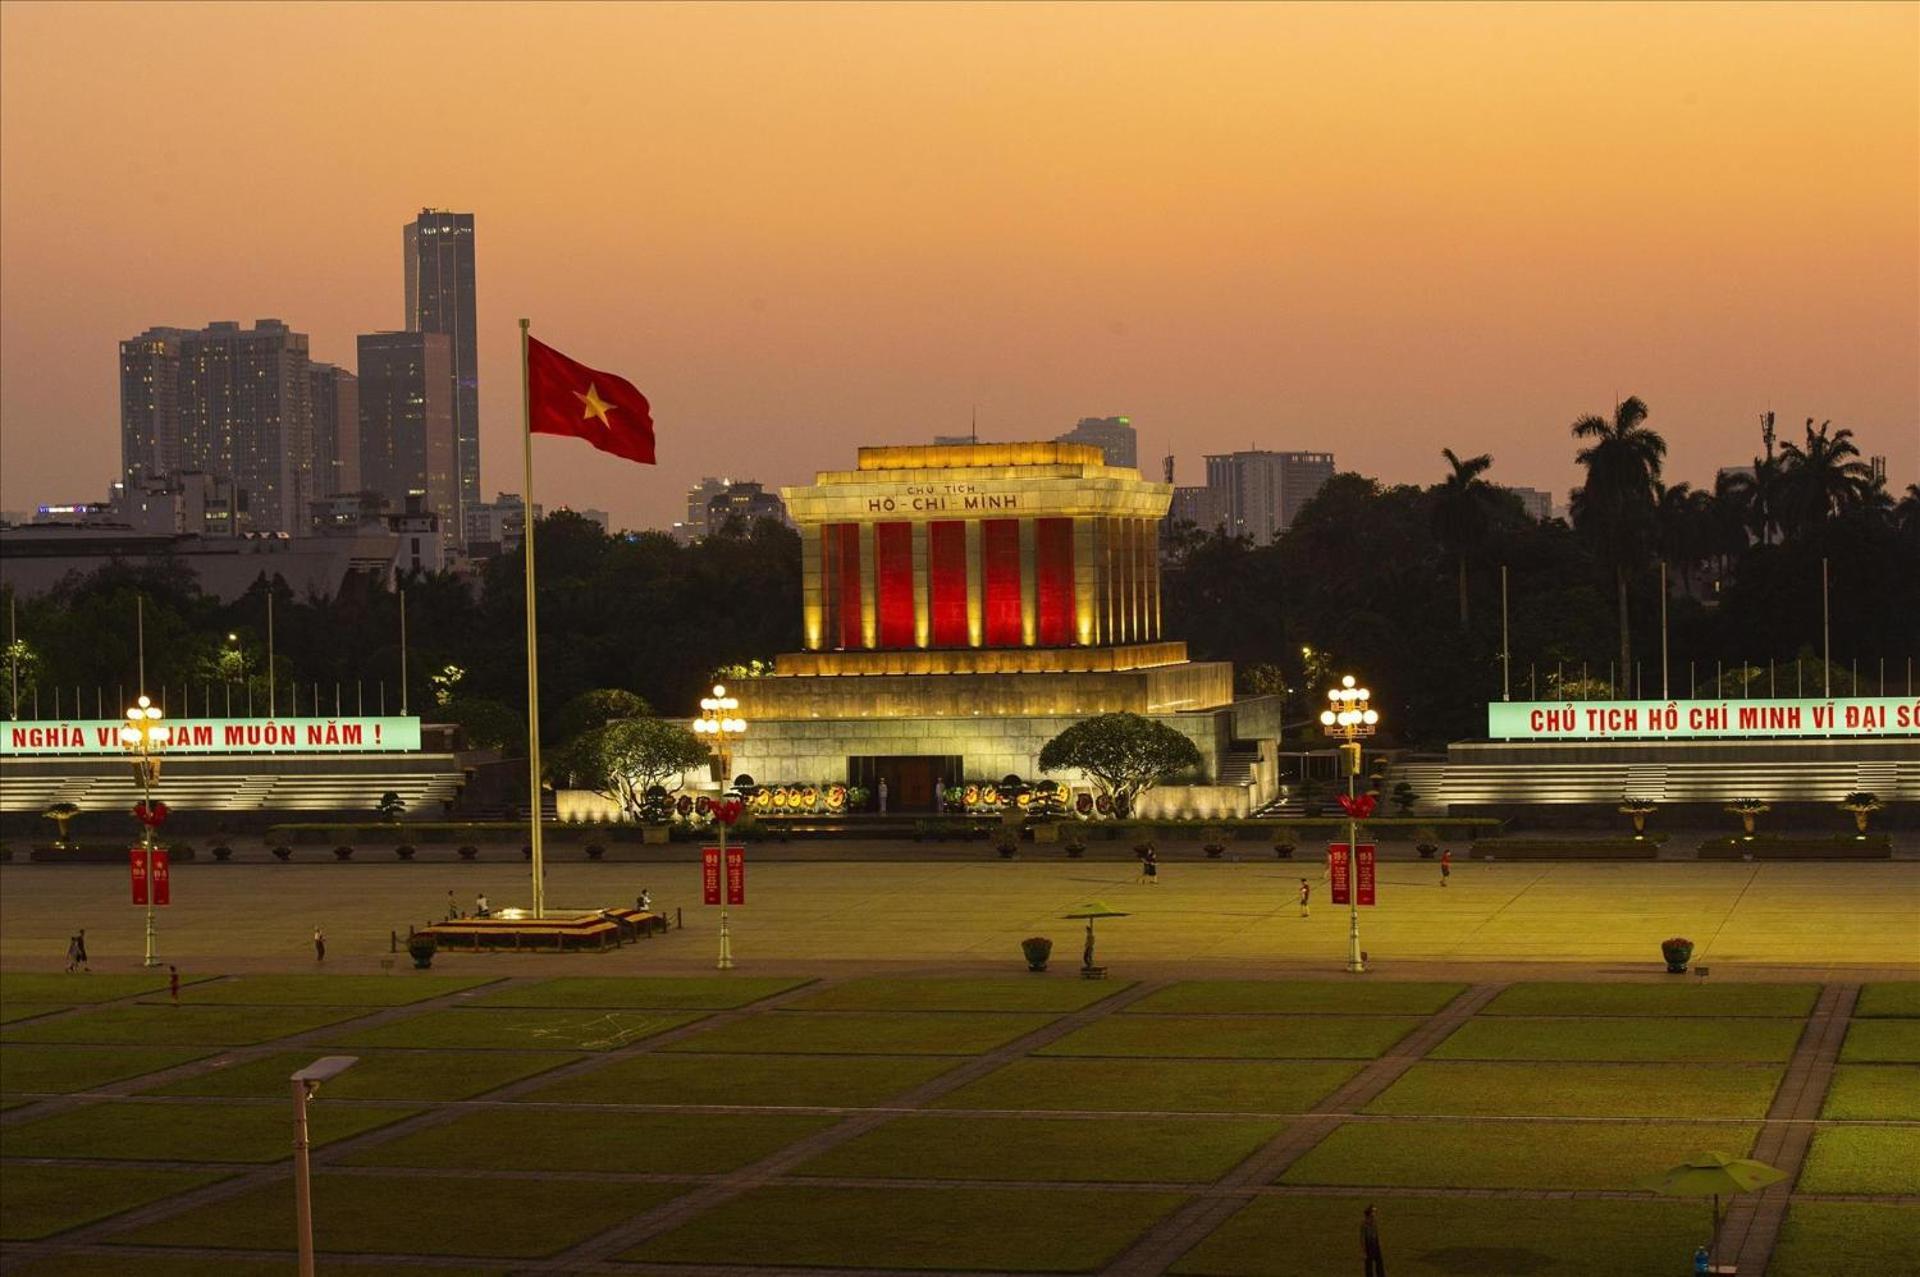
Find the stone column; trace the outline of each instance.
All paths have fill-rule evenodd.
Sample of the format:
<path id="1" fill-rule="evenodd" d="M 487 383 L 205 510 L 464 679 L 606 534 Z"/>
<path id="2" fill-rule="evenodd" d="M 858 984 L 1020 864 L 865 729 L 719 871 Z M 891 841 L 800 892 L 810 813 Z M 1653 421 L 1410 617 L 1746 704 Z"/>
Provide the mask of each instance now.
<path id="1" fill-rule="evenodd" d="M 803 649 L 817 652 L 825 647 L 822 554 L 822 532 L 819 524 L 810 523 L 801 526 L 803 602 Z"/>

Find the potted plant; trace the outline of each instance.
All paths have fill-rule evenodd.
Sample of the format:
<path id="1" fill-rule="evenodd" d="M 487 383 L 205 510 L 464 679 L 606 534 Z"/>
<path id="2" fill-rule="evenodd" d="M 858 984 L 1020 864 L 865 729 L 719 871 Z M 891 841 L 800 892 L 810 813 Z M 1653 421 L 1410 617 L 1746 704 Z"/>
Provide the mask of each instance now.
<path id="1" fill-rule="evenodd" d="M 224 844 L 217 844 L 210 851 L 217 862 L 225 863 L 230 860 L 233 854 L 232 848 Z"/>
<path id="2" fill-rule="evenodd" d="M 1629 816 L 1632 822 L 1636 841 L 1644 838 L 1647 818 L 1657 810 L 1657 804 L 1650 799 L 1631 797 L 1623 795 L 1618 806 L 1618 811 Z"/>
<path id="3" fill-rule="evenodd" d="M 338 861 L 345 862 L 350 860 L 353 854 L 354 850 L 352 846 L 343 844 L 335 847 L 333 853 Z"/>
<path id="4" fill-rule="evenodd" d="M 1400 781 L 1394 787 L 1392 793 L 1392 801 L 1403 817 L 1410 815 L 1412 809 L 1418 800 L 1418 796 L 1408 781 Z"/>
<path id="5" fill-rule="evenodd" d="M 284 845 L 280 845 L 272 848 L 272 855 L 278 860 L 284 863 L 289 861 L 293 853 L 291 847 Z"/>
<path id="6" fill-rule="evenodd" d="M 1757 798 L 1748 797 L 1735 800 L 1724 807 L 1726 811 L 1739 817 L 1742 823 L 1743 835 L 1747 838 L 1753 837 L 1755 832 L 1755 821 L 1758 816 L 1770 811 L 1770 805 Z"/>
<path id="7" fill-rule="evenodd" d="M 585 852 L 588 858 L 593 861 L 599 861 L 605 856 L 605 847 L 599 843 L 586 845 Z"/>
<path id="8" fill-rule="evenodd" d="M 1663 941 L 1661 947 L 1668 971 L 1672 973 L 1684 973 L 1688 968 L 1694 949 L 1694 944 L 1690 939 L 1677 937 Z"/>
<path id="9" fill-rule="evenodd" d="M 1022 940 L 1021 946 L 1030 971 L 1041 972 L 1046 971 L 1053 943 L 1049 937 L 1033 936 Z"/>
<path id="10" fill-rule="evenodd" d="M 1222 857 L 1225 849 L 1224 845 L 1225 835 L 1224 831 L 1216 827 L 1204 830 L 1202 834 L 1203 840 L 1203 851 L 1208 859 L 1218 859 Z"/>
<path id="11" fill-rule="evenodd" d="M 1295 845 L 1284 832 L 1276 832 L 1272 845 L 1277 858 L 1283 860 L 1291 860 L 1296 849 Z"/>
<path id="12" fill-rule="evenodd" d="M 478 851 L 477 847 L 470 845 L 462 845 L 457 850 L 457 855 L 461 860 L 470 862 L 477 859 Z"/>
<path id="13" fill-rule="evenodd" d="M 1416 849 L 1420 858 L 1424 860 L 1431 860 L 1438 854 L 1439 849 L 1436 843 L 1423 840 L 1416 845 Z"/>
<path id="14" fill-rule="evenodd" d="M 55 823 L 57 832 L 54 844 L 55 848 L 66 848 L 69 844 L 69 822 L 80 813 L 80 808 L 72 802 L 56 802 L 45 808 L 42 813 L 42 817 Z"/>
<path id="15" fill-rule="evenodd" d="M 395 855 L 402 861 L 409 862 L 413 860 L 416 853 L 416 848 L 410 844 L 401 844 L 395 848 Z"/>
<path id="16" fill-rule="evenodd" d="M 376 812 L 382 820 L 388 823 L 398 823 L 407 805 L 397 791 L 385 791 L 376 805 Z"/>
<path id="17" fill-rule="evenodd" d="M 1870 814 L 1883 808 L 1884 804 L 1872 791 L 1854 791 L 1848 793 L 1838 805 L 1840 809 L 1849 813 L 1853 816 L 1858 835 L 1863 837 L 1867 833 Z"/>
<path id="18" fill-rule="evenodd" d="M 1016 836 L 1003 829 L 996 841 L 996 849 L 1001 859 L 1011 859 L 1016 856 L 1018 848 Z"/>
<path id="19" fill-rule="evenodd" d="M 431 935 L 415 932 L 407 938 L 407 949 L 416 969 L 429 969 L 437 949 L 437 944 Z"/>
<path id="20" fill-rule="evenodd" d="M 1087 845 L 1084 840 L 1077 836 L 1073 836 L 1064 844 L 1067 856 L 1076 859 L 1083 858 L 1087 849 Z"/>

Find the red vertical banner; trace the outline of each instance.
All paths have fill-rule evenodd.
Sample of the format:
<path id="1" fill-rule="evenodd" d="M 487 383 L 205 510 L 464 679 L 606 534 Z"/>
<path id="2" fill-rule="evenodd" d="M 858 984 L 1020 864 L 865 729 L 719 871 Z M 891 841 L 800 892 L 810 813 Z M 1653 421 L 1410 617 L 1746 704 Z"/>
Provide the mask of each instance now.
<path id="1" fill-rule="evenodd" d="M 1350 902 L 1351 887 L 1349 849 L 1346 844 L 1330 844 L 1328 850 L 1328 865 L 1332 904 L 1345 904 Z"/>
<path id="2" fill-rule="evenodd" d="M 878 646 L 885 649 L 909 649 L 916 646 L 916 607 L 911 524 L 904 522 L 883 522 L 875 525 L 875 539 Z"/>
<path id="3" fill-rule="evenodd" d="M 968 575 L 966 545 L 966 524 L 957 520 L 940 520 L 929 525 L 928 539 L 931 645 L 940 648 L 964 648 L 970 645 L 968 605 Z"/>
<path id="4" fill-rule="evenodd" d="M 170 853 L 163 849 L 157 849 L 151 852 L 150 869 L 151 890 L 153 902 L 156 906 L 170 906 Z"/>
<path id="5" fill-rule="evenodd" d="M 1072 646 L 1075 640 L 1075 621 L 1073 523 L 1072 518 L 1042 518 L 1036 520 L 1037 622 L 1038 644 L 1051 647 Z"/>
<path id="6" fill-rule="evenodd" d="M 1358 906 L 1373 906 L 1376 902 L 1376 867 L 1375 845 L 1361 844 L 1355 848 L 1355 882 L 1356 898 Z"/>
<path id="7" fill-rule="evenodd" d="M 149 897 L 148 874 L 148 852 L 142 848 L 132 848 L 130 852 L 132 903 L 136 905 L 147 905 Z"/>
<path id="8" fill-rule="evenodd" d="M 726 900 L 729 905 L 743 905 L 745 901 L 745 877 L 744 848 L 733 846 L 727 848 L 725 854 L 726 888 Z"/>
<path id="9" fill-rule="evenodd" d="M 1023 617 L 1024 611 L 1019 519 L 989 519 L 982 522 L 982 558 L 984 645 L 988 647 L 1020 647 L 1024 641 Z"/>
<path id="10" fill-rule="evenodd" d="M 702 847 L 702 860 L 703 902 L 707 905 L 718 905 L 721 901 L 721 862 L 720 849 L 716 847 Z"/>

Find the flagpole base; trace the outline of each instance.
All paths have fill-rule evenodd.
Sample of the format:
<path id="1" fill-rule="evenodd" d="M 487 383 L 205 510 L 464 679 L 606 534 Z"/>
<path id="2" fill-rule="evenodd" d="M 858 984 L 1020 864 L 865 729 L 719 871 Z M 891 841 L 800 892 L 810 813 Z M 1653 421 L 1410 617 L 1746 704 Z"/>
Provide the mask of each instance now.
<path id="1" fill-rule="evenodd" d="M 728 912 L 723 908 L 720 927 L 718 970 L 731 970 L 734 966 L 732 951 Z"/>
<path id="2" fill-rule="evenodd" d="M 145 924 L 145 941 L 143 966 L 149 968 L 156 967 L 161 964 L 157 954 L 157 941 L 153 908 L 150 904 L 147 910 Z"/>

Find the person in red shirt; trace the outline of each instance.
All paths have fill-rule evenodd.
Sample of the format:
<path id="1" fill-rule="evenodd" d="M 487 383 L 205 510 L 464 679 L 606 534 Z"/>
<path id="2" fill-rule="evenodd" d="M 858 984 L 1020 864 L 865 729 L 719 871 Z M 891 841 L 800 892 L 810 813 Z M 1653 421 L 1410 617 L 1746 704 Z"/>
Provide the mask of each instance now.
<path id="1" fill-rule="evenodd" d="M 1451 872 L 1451 850 L 1443 850 L 1440 860 L 1441 886 L 1446 888 Z"/>
<path id="2" fill-rule="evenodd" d="M 1300 880 L 1298 897 L 1300 913 L 1300 917 L 1305 918 L 1309 916 L 1311 887 L 1307 879 L 1303 877 Z"/>

